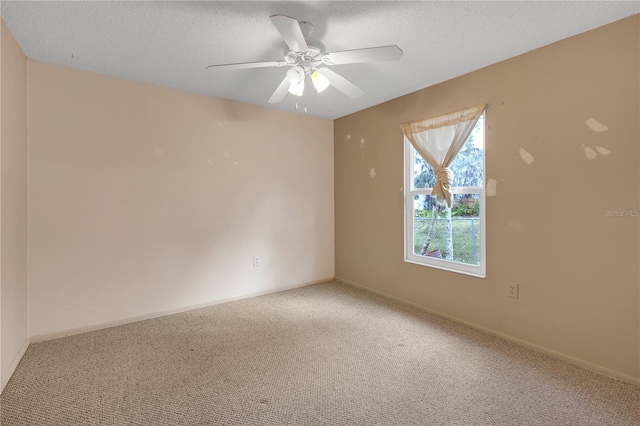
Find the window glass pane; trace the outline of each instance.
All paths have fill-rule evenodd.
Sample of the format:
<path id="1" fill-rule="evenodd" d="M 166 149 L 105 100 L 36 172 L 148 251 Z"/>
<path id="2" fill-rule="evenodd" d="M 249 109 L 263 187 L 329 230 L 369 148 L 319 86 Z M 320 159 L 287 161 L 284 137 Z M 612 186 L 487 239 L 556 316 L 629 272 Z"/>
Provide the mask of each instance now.
<path id="1" fill-rule="evenodd" d="M 443 205 L 436 205 L 434 197 L 426 195 L 414 196 L 414 233 L 413 240 L 414 254 L 473 265 L 478 265 L 480 261 L 480 194 L 454 194 L 451 209 Z"/>
<path id="2" fill-rule="evenodd" d="M 432 188 L 436 182 L 436 178 L 432 167 L 421 157 L 419 153 L 412 148 L 414 152 L 413 179 L 414 188 Z"/>

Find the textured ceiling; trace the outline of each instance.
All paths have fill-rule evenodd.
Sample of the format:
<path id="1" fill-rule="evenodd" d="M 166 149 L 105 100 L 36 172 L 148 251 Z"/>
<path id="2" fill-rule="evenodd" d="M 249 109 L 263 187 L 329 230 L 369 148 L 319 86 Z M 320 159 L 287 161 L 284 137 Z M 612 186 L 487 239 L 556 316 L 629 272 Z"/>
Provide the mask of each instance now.
<path id="1" fill-rule="evenodd" d="M 385 2 L 381 1 L 259 2 L 110 2 L 20 2 L 3 0 L 1 6 L 2 16 L 26 55 L 32 59 L 192 92 L 293 111 L 298 100 L 300 110 L 306 106 L 309 115 L 334 119 L 452 78 L 565 38 L 640 12 L 640 2 L 591 1 L 585 2 L 459 2 Z M 331 87 L 321 94 L 308 87 L 302 99 L 289 95 L 280 104 L 270 105 L 267 101 L 284 76 L 287 68 L 266 68 L 230 71 L 204 68 L 209 64 L 277 60 L 282 60 L 285 44 L 269 18 L 272 14 L 284 14 L 315 25 L 313 37 L 322 40 L 328 52 L 395 44 L 403 48 L 404 56 L 399 61 L 332 66 L 335 70 L 366 91 L 363 97 L 352 100 Z"/>

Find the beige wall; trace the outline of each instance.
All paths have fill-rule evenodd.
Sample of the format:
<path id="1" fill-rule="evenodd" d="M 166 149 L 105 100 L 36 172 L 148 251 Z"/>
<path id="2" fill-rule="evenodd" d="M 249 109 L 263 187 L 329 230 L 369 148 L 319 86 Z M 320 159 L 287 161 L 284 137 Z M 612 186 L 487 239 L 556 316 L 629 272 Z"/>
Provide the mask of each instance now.
<path id="1" fill-rule="evenodd" d="M 0 390 L 4 387 L 28 345 L 27 324 L 27 59 L 3 21 L 1 25 L 1 115 L 1 134 L 0 139 L 1 175 L 0 202 L 1 206 L 0 221 L 1 246 L 0 251 Z"/>
<path id="2" fill-rule="evenodd" d="M 639 217 L 605 217 L 605 210 L 635 210 L 639 208 L 639 52 L 640 16 L 634 16 L 335 121 L 336 277 L 440 312 L 625 380 L 639 383 Z M 403 138 L 399 127 L 401 123 L 434 116 L 482 102 L 492 103 L 486 115 L 486 176 L 497 181 L 497 195 L 487 199 L 487 279 L 478 279 L 403 262 Z M 506 284 L 520 283 L 520 300 L 506 298 Z M 592 131 L 584 122 L 591 117 L 609 128 L 601 132 Z M 589 160 L 584 149 L 589 148 L 596 152 L 598 146 L 611 152 Z M 535 157 L 529 166 L 518 155 L 521 147 Z M 375 179 L 369 176 L 370 168 L 376 169 Z"/>
<path id="3" fill-rule="evenodd" d="M 333 121 L 182 92 L 38 62 L 29 61 L 29 242 L 30 272 L 29 293 L 30 335 L 37 339 L 225 300 L 249 296 L 334 277 L 333 179 Z M 260 257 L 261 267 L 252 267 L 252 256 Z"/>

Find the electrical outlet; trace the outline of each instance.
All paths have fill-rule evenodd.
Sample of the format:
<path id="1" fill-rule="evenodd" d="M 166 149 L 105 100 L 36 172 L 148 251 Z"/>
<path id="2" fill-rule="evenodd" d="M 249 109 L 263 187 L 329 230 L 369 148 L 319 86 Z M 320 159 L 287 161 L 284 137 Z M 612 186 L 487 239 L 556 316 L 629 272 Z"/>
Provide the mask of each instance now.
<path id="1" fill-rule="evenodd" d="M 508 284 L 507 287 L 507 296 L 511 298 L 518 299 L 519 297 L 519 284 Z"/>
<path id="2" fill-rule="evenodd" d="M 253 267 L 259 267 L 260 265 L 260 258 L 256 256 L 253 256 Z"/>

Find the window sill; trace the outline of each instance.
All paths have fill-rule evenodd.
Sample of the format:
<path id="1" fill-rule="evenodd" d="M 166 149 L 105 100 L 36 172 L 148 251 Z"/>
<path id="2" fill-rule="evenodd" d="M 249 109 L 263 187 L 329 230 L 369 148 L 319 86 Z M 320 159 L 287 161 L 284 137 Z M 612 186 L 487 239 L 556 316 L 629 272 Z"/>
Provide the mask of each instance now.
<path id="1" fill-rule="evenodd" d="M 462 274 L 482 279 L 486 279 L 486 271 L 480 266 L 473 266 L 445 260 L 433 259 L 425 258 L 424 260 L 421 258 L 415 259 L 409 258 L 405 258 L 404 261 L 410 263 L 421 266 L 433 268 L 455 273 Z"/>

